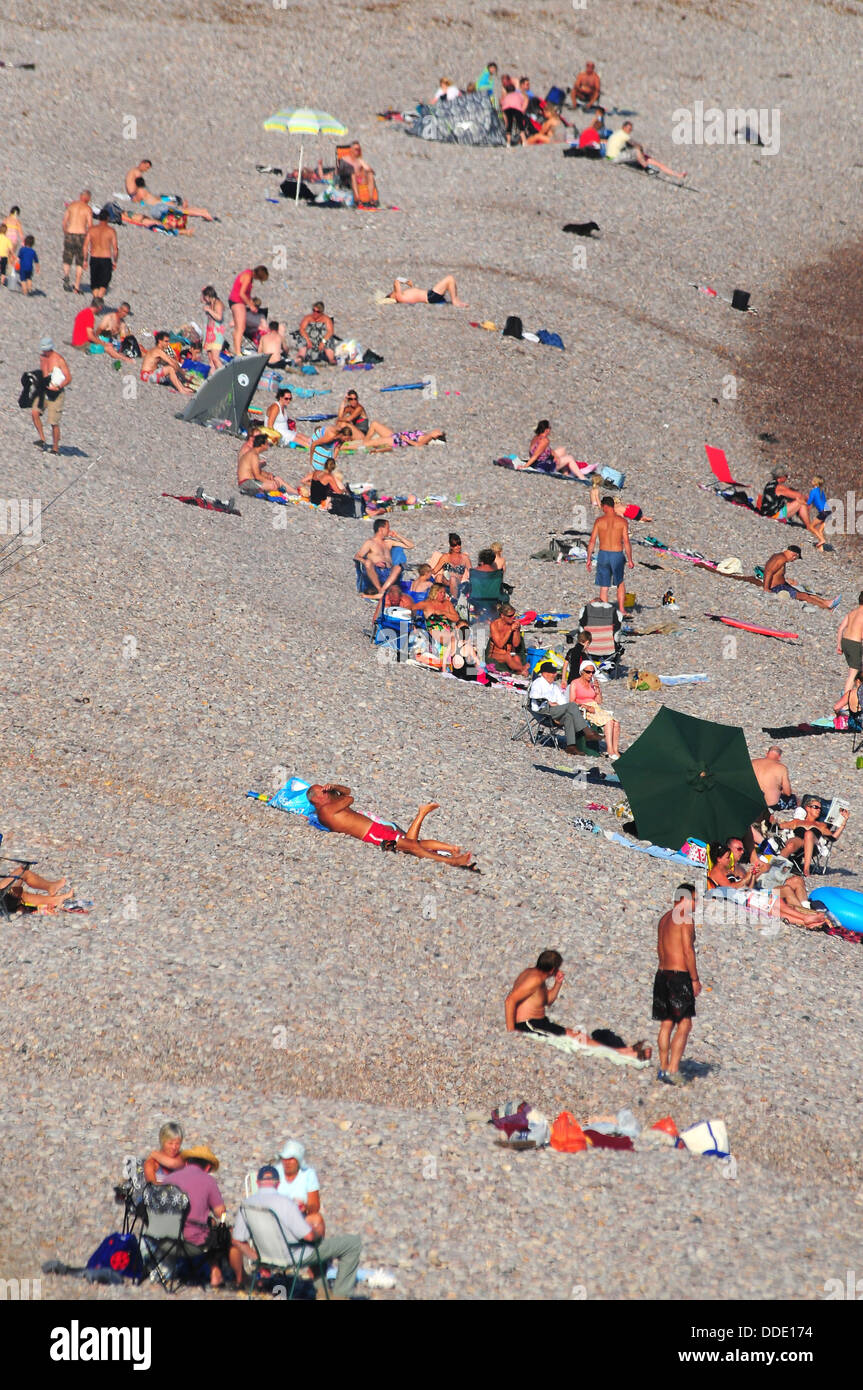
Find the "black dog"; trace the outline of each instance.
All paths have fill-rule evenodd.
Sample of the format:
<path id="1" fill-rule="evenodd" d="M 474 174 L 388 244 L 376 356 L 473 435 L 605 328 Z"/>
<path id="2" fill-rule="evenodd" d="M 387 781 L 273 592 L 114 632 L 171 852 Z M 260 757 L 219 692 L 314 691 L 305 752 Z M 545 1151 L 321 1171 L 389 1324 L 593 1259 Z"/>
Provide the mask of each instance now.
<path id="1" fill-rule="evenodd" d="M 575 234 L 582 237 L 591 237 L 593 232 L 600 232 L 599 225 L 592 221 L 584 223 L 573 223 L 565 224 L 562 229 L 565 232 Z"/>

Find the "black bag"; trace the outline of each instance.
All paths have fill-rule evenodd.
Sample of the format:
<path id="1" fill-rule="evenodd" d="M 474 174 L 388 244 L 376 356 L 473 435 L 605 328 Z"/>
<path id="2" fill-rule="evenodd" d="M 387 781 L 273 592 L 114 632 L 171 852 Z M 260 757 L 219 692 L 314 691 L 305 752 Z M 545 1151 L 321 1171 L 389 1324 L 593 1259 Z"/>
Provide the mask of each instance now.
<path id="1" fill-rule="evenodd" d="M 522 339 L 523 335 L 523 325 L 520 317 L 514 316 L 508 316 L 502 331 L 504 336 L 510 336 L 515 338 Z"/>
<path id="2" fill-rule="evenodd" d="M 345 494 L 332 494 L 330 501 L 330 510 L 333 515 L 349 518 L 361 518 L 365 513 L 365 502 L 362 496 L 358 496 L 349 492 Z"/>
<path id="3" fill-rule="evenodd" d="M 125 337 L 121 350 L 121 354 L 125 357 L 132 359 L 138 359 L 142 357 L 142 352 L 138 341 L 134 335 L 130 334 Z"/>
<path id="4" fill-rule="evenodd" d="M 43 403 L 45 390 L 45 378 L 41 371 L 23 373 L 21 377 L 22 390 L 18 399 L 18 406 L 23 409 L 29 409 L 38 401 L 40 405 Z"/>

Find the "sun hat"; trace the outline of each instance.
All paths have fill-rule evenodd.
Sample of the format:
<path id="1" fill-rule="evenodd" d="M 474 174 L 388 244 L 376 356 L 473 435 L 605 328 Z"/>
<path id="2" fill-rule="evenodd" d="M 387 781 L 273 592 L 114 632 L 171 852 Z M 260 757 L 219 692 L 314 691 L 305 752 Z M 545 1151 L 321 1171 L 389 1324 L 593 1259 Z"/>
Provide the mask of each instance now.
<path id="1" fill-rule="evenodd" d="M 286 1141 L 279 1153 L 279 1157 L 283 1159 L 295 1159 L 298 1163 L 301 1169 L 307 1167 L 305 1160 L 305 1149 L 303 1144 L 298 1141 Z"/>
<path id="2" fill-rule="evenodd" d="M 219 1161 L 208 1144 L 202 1143 L 181 1151 L 181 1156 L 184 1160 L 197 1159 L 210 1163 L 215 1171 L 219 1169 Z"/>
<path id="3" fill-rule="evenodd" d="M 53 341 L 50 336 L 46 336 L 41 339 L 39 346 L 41 352 L 49 352 L 54 350 L 54 346 Z"/>
<path id="4" fill-rule="evenodd" d="M 586 659 L 580 663 L 579 670 L 579 674 L 583 673 L 586 669 L 592 669 L 595 673 L 598 669 L 596 662 Z"/>

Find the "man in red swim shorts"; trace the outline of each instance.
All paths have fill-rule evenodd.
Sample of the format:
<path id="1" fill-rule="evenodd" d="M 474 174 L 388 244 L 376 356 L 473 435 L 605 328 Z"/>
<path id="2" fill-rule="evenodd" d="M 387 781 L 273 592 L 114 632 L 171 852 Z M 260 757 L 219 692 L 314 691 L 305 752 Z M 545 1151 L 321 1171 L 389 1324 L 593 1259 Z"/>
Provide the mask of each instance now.
<path id="1" fill-rule="evenodd" d="M 335 784 L 315 784 L 308 789 L 308 799 L 314 807 L 319 819 L 329 830 L 344 833 L 385 850 L 405 852 L 419 858 L 436 860 L 454 867 L 467 868 L 478 872 L 470 851 L 464 851 L 458 846 L 435 840 L 419 839 L 419 832 L 426 816 L 439 806 L 436 802 L 421 805 L 407 832 L 395 826 L 378 822 L 352 809 L 353 799 L 348 788 Z"/>

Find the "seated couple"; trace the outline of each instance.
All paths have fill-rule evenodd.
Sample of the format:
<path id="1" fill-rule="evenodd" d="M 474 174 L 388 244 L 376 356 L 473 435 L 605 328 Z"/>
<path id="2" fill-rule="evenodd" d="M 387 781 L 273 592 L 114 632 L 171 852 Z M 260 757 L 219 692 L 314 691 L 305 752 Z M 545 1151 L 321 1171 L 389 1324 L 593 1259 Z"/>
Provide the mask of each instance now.
<path id="1" fill-rule="evenodd" d="M 366 409 L 359 401 L 357 391 L 350 390 L 344 398 L 334 427 L 347 428 L 351 439 L 366 444 L 369 448 L 388 449 L 408 446 L 423 447 L 435 440 L 446 442 L 445 432 L 437 427 L 427 431 L 414 429 L 397 432 L 378 421 L 369 419 Z"/>
<path id="2" fill-rule="evenodd" d="M 599 741 L 596 735 L 592 737 L 586 733 L 587 724 L 604 733 L 609 760 L 615 761 L 619 755 L 620 725 L 611 712 L 603 708 L 602 695 L 595 662 L 588 659 L 581 662 L 578 674 L 566 689 L 553 678 L 559 673 L 552 662 L 543 662 L 529 688 L 528 698 L 532 712 L 544 714 L 548 722 L 559 725 L 563 728 L 566 741 L 566 752 L 571 755 L 578 754 L 577 737 L 582 733 L 591 741 Z"/>
<path id="3" fill-rule="evenodd" d="M 596 464 L 579 463 L 561 446 L 552 446 L 550 442 L 551 425 L 547 419 L 540 419 L 537 424 L 535 432 L 530 444 L 527 462 L 520 467 L 529 467 L 550 474 L 556 473 L 567 474 L 583 480 L 595 470 Z"/>
<path id="4" fill-rule="evenodd" d="M 761 888 L 758 881 L 770 870 L 770 865 L 755 855 L 749 865 L 746 864 L 743 840 L 732 836 L 724 843 L 711 843 L 708 848 L 710 866 L 707 876 L 707 888 L 719 894 L 724 888 L 743 893 L 751 889 L 746 905 L 793 924 L 812 929 L 820 928 L 827 923 L 826 914 L 807 908 L 805 879 L 792 873 L 783 883 Z"/>
<path id="5" fill-rule="evenodd" d="M 505 1002 L 506 1030 L 569 1037 L 587 1046 L 603 1046 L 612 1048 L 623 1056 L 649 1061 L 653 1050 L 643 1040 L 628 1046 L 616 1035 L 605 1029 L 596 1029 L 591 1035 L 556 1024 L 547 1018 L 545 1011 L 555 1003 L 566 979 L 561 971 L 562 957 L 556 950 L 545 950 L 539 956 L 535 966 L 523 970 L 518 976 Z M 551 976 L 554 982 L 549 985 Z"/>
<path id="6" fill-rule="evenodd" d="M 332 831 L 342 833 L 389 851 L 400 851 L 421 859 L 432 860 L 451 866 L 479 872 L 478 866 L 472 862 L 472 853 L 446 842 L 419 838 L 419 833 L 426 816 L 438 807 L 438 803 L 427 803 L 421 806 L 406 832 L 391 824 L 378 822 L 352 809 L 354 801 L 349 788 L 335 784 L 314 784 L 308 790 L 307 796 L 322 824 Z"/>

